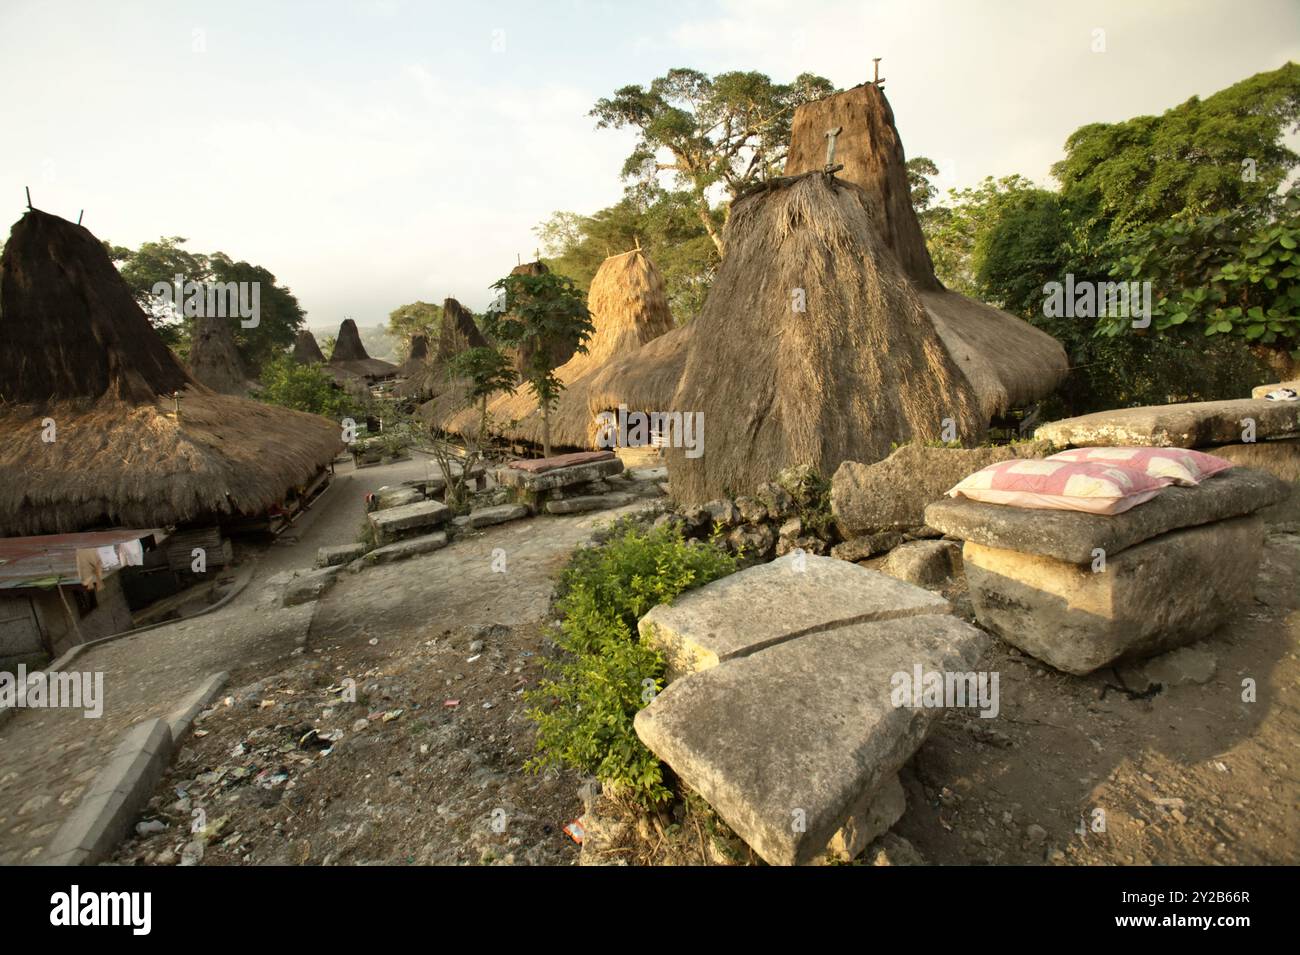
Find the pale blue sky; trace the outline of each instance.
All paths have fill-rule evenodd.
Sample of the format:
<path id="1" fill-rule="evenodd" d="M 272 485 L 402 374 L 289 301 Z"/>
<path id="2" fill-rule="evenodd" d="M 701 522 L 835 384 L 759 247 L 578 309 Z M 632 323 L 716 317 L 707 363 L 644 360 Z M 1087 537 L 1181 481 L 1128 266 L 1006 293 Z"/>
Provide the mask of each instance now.
<path id="1" fill-rule="evenodd" d="M 1047 3 L 1024 0 L 859 2 L 751 0 L 636 3 L 587 0 L 457 3 L 362 0 L 323 3 L 0 0 L 0 87 L 4 92 L 0 177 L 0 229 L 20 217 L 28 184 L 37 206 L 73 219 L 84 208 L 86 225 L 100 237 L 131 246 L 160 235 L 182 234 L 198 252 L 220 250 L 268 267 L 300 297 L 313 327 L 335 326 L 345 314 L 372 325 L 401 303 L 455 296 L 477 310 L 487 305 L 489 284 L 539 244 L 532 229 L 555 209 L 592 212 L 620 198 L 619 170 L 634 138 L 629 132 L 596 131 L 587 112 L 596 99 L 627 83 L 645 83 L 674 65 L 704 70 L 759 69 L 782 81 L 808 69 L 847 87 L 870 77 L 871 56 L 884 56 L 882 71 L 908 155 L 928 155 L 940 164 L 945 187 L 1018 171 L 1044 183 L 1068 133 L 1083 124 L 1155 112 L 1300 57 L 1300 4 L 1293 0 Z M 1096 28 L 1106 30 L 1106 52 L 1091 52 Z"/>

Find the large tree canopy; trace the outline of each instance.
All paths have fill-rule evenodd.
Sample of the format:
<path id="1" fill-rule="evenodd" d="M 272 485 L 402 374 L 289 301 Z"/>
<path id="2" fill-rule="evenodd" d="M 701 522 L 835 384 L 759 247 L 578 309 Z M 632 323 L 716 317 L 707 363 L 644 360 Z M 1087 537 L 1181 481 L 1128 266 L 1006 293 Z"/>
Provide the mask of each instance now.
<path id="1" fill-rule="evenodd" d="M 187 355 L 193 319 L 180 314 L 154 297 L 153 290 L 156 283 L 172 284 L 178 274 L 187 282 L 210 283 L 258 283 L 258 325 L 247 327 L 236 317 L 232 330 L 241 359 L 251 374 L 257 375 L 264 365 L 290 347 L 307 315 L 289 288 L 277 283 L 276 276 L 264 267 L 233 259 L 222 251 L 207 255 L 184 248 L 186 238 L 174 236 L 144 243 L 136 250 L 105 243 L 107 250 L 138 301 L 166 343 L 183 356 Z"/>
<path id="2" fill-rule="evenodd" d="M 791 119 L 797 106 L 836 91 L 831 81 L 811 73 L 801 74 L 790 84 L 775 83 L 767 75 L 752 71 L 731 71 L 711 77 L 696 70 L 677 68 L 652 81 L 648 87 L 628 85 L 596 103 L 590 114 L 598 119 L 597 128 L 637 128 L 640 139 L 623 167 L 624 178 L 645 181 L 666 170 L 674 172 L 677 187 L 692 196 L 694 212 L 720 253 L 722 249 L 721 231 L 710 206 L 709 189 L 721 185 L 729 202 L 752 183 L 782 172 L 789 141 Z M 671 158 L 664 162 L 659 156 L 666 151 Z"/>
<path id="3" fill-rule="evenodd" d="M 558 212 L 535 229 L 542 241 L 549 268 L 572 279 L 581 290 L 586 290 L 605 257 L 641 247 L 663 274 L 670 309 L 679 325 L 687 323 L 699 312 L 719 261 L 717 249 L 696 215 L 690 193 L 653 190 L 626 197 L 617 204 L 585 217 L 571 212 Z M 720 216 L 712 212 L 720 227 Z"/>
<path id="4" fill-rule="evenodd" d="M 1280 210 L 1279 188 L 1300 157 L 1285 144 L 1284 133 L 1300 128 L 1300 65 L 1290 63 L 1274 71 L 1257 74 L 1203 99 L 1194 97 L 1158 116 L 1142 116 L 1111 124 L 1090 124 L 1075 131 L 1066 142 L 1066 157 L 1052 167 L 1053 176 L 1061 182 L 1063 198 L 1081 217 L 1091 218 L 1107 238 L 1156 225 L 1179 214 L 1208 215 L 1240 210 L 1268 216 Z"/>

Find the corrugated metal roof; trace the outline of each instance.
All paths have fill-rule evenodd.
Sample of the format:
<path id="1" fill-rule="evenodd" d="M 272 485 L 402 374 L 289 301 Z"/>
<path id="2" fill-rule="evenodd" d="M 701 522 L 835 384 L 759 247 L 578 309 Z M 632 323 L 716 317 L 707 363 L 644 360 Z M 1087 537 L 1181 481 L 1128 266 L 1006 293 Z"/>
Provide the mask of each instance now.
<path id="1" fill-rule="evenodd" d="M 65 584 L 80 584 L 76 566 L 76 555 L 79 550 L 94 549 L 152 537 L 155 543 L 159 543 L 168 536 L 162 529 L 114 529 L 105 531 L 26 537 L 0 538 L 0 589 L 10 589 L 28 586 L 52 586 L 56 583 Z"/>

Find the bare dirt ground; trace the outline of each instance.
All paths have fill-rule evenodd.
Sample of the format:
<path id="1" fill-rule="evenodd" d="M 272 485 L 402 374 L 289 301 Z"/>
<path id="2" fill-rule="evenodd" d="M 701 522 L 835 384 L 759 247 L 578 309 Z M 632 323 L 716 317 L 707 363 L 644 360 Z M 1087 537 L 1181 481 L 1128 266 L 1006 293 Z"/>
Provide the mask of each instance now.
<path id="1" fill-rule="evenodd" d="M 522 768 L 534 745 L 520 693 L 538 680 L 546 620 L 541 579 L 517 598 L 507 587 L 478 612 L 445 597 L 434 606 L 413 598 L 421 584 L 397 564 L 383 580 L 363 572 L 325 597 L 304 650 L 268 673 L 235 673 L 229 698 L 199 722 L 143 819 L 158 831 L 125 843 L 115 858 L 120 863 L 266 864 L 454 863 L 561 864 L 576 862 L 580 851 L 562 828 L 583 813 L 577 774 L 532 775 Z M 1061 674 L 995 641 L 981 668 L 1000 672 L 1001 713 L 987 720 L 970 711 L 949 712 L 902 774 L 909 808 L 890 836 L 867 850 L 865 862 L 960 864 L 1276 864 L 1300 862 L 1300 794 L 1295 753 L 1300 723 L 1300 535 L 1275 529 L 1268 538 L 1254 607 L 1193 650 L 1202 672 L 1147 686 L 1157 667 L 1105 670 L 1083 680 Z M 649 817 L 601 800 L 625 838 L 591 861 L 673 864 L 747 864 L 756 860 L 697 799 Z M 341 702 L 342 680 L 356 679 L 356 703 Z M 1256 681 L 1256 702 L 1243 702 L 1243 679 Z M 557 574 L 565 554 L 552 552 L 545 574 Z M 488 560 L 490 540 L 461 565 Z M 191 831 L 195 808 L 207 826 L 197 837 Z M 949 593 L 960 611 L 968 606 L 961 591 Z"/>

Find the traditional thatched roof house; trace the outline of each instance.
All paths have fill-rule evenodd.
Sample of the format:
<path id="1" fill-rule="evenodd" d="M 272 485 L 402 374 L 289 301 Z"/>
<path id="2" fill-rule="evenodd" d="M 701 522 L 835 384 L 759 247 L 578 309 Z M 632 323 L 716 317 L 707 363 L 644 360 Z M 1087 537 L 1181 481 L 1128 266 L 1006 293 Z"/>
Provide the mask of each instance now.
<path id="1" fill-rule="evenodd" d="M 201 316 L 196 319 L 189 352 L 189 371 L 195 380 L 216 392 L 231 395 L 247 395 L 248 383 L 236 345 L 230 323 L 236 320 L 231 318 Z"/>
<path id="2" fill-rule="evenodd" d="M 433 359 L 434 363 L 444 364 L 467 349 L 487 346 L 488 342 L 474 321 L 472 313 L 454 298 L 448 297 L 443 304 L 443 314 L 437 347 Z"/>
<path id="3" fill-rule="evenodd" d="M 859 186 L 816 172 L 771 182 L 734 203 L 724 237 L 727 251 L 695 328 L 678 389 L 665 409 L 692 416 L 706 436 L 702 454 L 690 455 L 677 446 L 667 452 L 674 496 L 689 503 L 754 491 L 784 465 L 810 465 L 829 476 L 844 460 L 875 461 L 887 456 L 894 442 L 940 439 L 948 423 L 961 438 L 976 438 L 986 426 L 973 388 L 947 352 L 912 284 L 908 282 L 886 241 L 870 196 Z"/>
<path id="4" fill-rule="evenodd" d="M 410 358 L 405 366 L 407 377 L 396 388 L 398 395 L 421 402 L 426 401 L 455 386 L 449 367 L 451 360 L 468 349 L 487 346 L 487 341 L 475 323 L 471 312 L 455 299 L 448 297 L 443 303 L 441 324 L 436 345 L 430 355 L 426 340 L 424 359 L 418 367 L 411 365 Z M 413 341 L 412 350 L 414 355 L 417 343 Z"/>
<path id="5" fill-rule="evenodd" d="M 292 352 L 292 356 L 295 362 L 302 365 L 315 364 L 324 364 L 326 360 L 313 334 L 307 329 L 300 329 L 297 334 Z"/>
<path id="6" fill-rule="evenodd" d="M 0 535 L 62 533 L 112 525 L 151 527 L 265 513 L 316 478 L 341 449 L 339 426 L 323 418 L 216 393 L 194 381 L 159 338 L 100 243 L 87 229 L 41 211 L 30 211 L 14 226 L 0 263 L 0 426 L 8 438 L 0 448 Z"/>
<path id="7" fill-rule="evenodd" d="M 389 362 L 373 358 L 369 356 L 362 342 L 355 321 L 349 318 L 344 320 L 340 327 L 333 352 L 327 364 L 329 370 L 341 371 L 365 379 L 369 384 L 395 377 L 398 372 L 397 366 Z"/>
<path id="8" fill-rule="evenodd" d="M 834 161 L 845 166 L 834 176 L 862 187 L 864 200 L 876 224 L 877 242 L 895 259 L 900 276 L 911 285 L 948 354 L 973 388 L 984 423 L 1012 408 L 1022 407 L 1053 390 L 1068 371 L 1066 353 L 1053 338 L 1011 314 L 946 290 L 937 278 L 910 197 L 905 158 L 890 106 L 878 86 L 868 84 L 799 107 L 794 116 L 786 175 L 794 176 L 825 167 L 827 130 L 839 127 Z M 616 408 L 622 403 L 639 410 L 667 410 L 682 375 L 693 338 L 707 349 L 713 343 L 705 336 L 696 336 L 692 325 L 674 331 L 643 351 L 611 363 L 595 378 L 591 391 L 593 413 Z"/>
<path id="9" fill-rule="evenodd" d="M 877 221 L 881 238 L 918 294 L 945 347 L 975 390 L 986 422 L 1012 408 L 1024 406 L 1052 391 L 1068 372 L 1068 360 L 1063 348 L 1050 336 L 1009 313 L 945 289 L 937 279 L 911 199 L 904 152 L 889 103 L 880 87 L 870 83 L 798 107 L 794 116 L 786 173 L 787 177 L 824 168 L 826 154 L 826 130 L 841 128 L 836 140 L 835 162 L 845 167 L 834 175 L 862 187 Z"/>
<path id="10" fill-rule="evenodd" d="M 634 353 L 674 329 L 661 273 L 640 249 L 607 258 L 594 276 L 588 294 L 588 306 L 595 330 L 586 343 L 586 352 L 578 352 L 556 370 L 556 375 L 566 385 L 550 415 L 552 446 L 591 448 L 597 432 L 595 416 L 589 411 L 591 383 L 604 366 L 613 360 Z M 527 385 L 521 385 L 514 394 L 496 396 L 488 405 L 495 433 L 509 439 L 541 444 L 543 424 L 537 400 Z M 467 434 L 478 426 L 477 410 L 459 408 L 460 392 L 454 388 L 427 407 L 426 420 L 444 430 Z"/>

